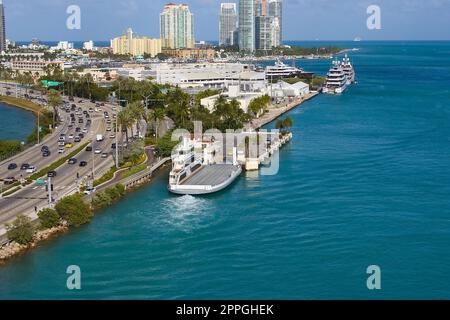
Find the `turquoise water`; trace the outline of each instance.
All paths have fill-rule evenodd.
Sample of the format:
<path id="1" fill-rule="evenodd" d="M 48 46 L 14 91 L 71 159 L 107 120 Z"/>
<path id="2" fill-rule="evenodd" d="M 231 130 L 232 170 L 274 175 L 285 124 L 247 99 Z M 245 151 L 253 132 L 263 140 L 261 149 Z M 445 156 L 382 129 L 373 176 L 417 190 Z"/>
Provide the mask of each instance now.
<path id="1" fill-rule="evenodd" d="M 35 122 L 35 116 L 30 112 L 2 103 L 0 103 L 0 140 L 15 140 L 24 141 L 32 133 Z"/>
<path id="2" fill-rule="evenodd" d="M 152 184 L 130 195 L 123 201 L 99 214 L 92 223 L 46 244 L 0 269 L 0 298 L 42 299 L 46 298 L 175 299 L 335 299 L 346 298 L 361 299 L 450 298 L 450 43 L 340 43 L 349 47 L 358 46 L 361 50 L 350 55 L 357 69 L 359 83 L 341 96 L 321 96 L 290 112 L 294 122 L 294 140 L 280 152 L 280 174 L 273 176 L 243 175 L 231 188 L 222 193 L 201 198 L 170 196 L 166 190 L 167 172 L 161 173 Z M 79 264 L 82 271 L 82 291 L 73 292 L 66 290 L 66 267 Z M 373 293 L 366 288 L 366 267 L 379 264 L 382 272 L 382 290 Z M 300 61 L 307 70 L 326 72 L 330 62 Z"/>

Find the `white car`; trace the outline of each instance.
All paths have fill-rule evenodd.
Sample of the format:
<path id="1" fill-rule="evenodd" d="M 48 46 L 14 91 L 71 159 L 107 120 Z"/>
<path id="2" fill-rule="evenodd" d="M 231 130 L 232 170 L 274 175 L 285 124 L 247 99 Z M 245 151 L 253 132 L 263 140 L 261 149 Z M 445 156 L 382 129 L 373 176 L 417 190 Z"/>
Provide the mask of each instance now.
<path id="1" fill-rule="evenodd" d="M 95 186 L 94 188 L 90 188 L 85 190 L 84 193 L 86 195 L 90 195 L 96 191 L 96 190 Z"/>
<path id="2" fill-rule="evenodd" d="M 68 137 L 68 139 L 71 139 L 69 140 L 74 139 L 74 135 L 73 134 L 69 134 Z"/>
<path id="3" fill-rule="evenodd" d="M 25 171 L 28 173 L 35 173 L 37 171 L 36 167 L 32 166 L 31 166 Z"/>
<path id="4" fill-rule="evenodd" d="M 85 128 L 81 131 L 84 133 L 87 133 L 88 132 L 87 128 Z"/>
<path id="5" fill-rule="evenodd" d="M 102 152 L 102 150 L 98 148 L 96 148 L 94 152 L 96 154 L 101 154 Z"/>
<path id="6" fill-rule="evenodd" d="M 60 154 L 64 153 L 66 149 L 64 148 L 59 148 L 58 151 L 59 155 Z"/>
<path id="7" fill-rule="evenodd" d="M 116 138 L 115 137 L 115 134 L 110 134 L 109 138 L 110 137 L 112 139 Z"/>
<path id="8" fill-rule="evenodd" d="M 58 144 L 58 146 L 62 147 L 65 146 L 66 143 L 63 141 L 59 141 Z"/>

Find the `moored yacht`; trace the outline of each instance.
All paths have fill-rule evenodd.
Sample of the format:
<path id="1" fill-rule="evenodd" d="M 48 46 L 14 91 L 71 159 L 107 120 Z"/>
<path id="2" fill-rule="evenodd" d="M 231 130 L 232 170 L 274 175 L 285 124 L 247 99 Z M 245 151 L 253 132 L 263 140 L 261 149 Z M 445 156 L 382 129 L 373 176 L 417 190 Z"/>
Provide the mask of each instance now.
<path id="1" fill-rule="evenodd" d="M 343 70 L 347 78 L 347 84 L 349 85 L 355 83 L 355 72 L 350 60 L 346 54 L 343 60 L 342 67 Z"/>
<path id="2" fill-rule="evenodd" d="M 305 72 L 303 70 L 293 66 L 289 66 L 284 63 L 279 59 L 278 59 L 273 66 L 267 66 L 265 71 L 266 75 L 266 79 L 270 80 L 274 80 L 284 78 L 288 78 L 295 77 L 299 76 Z"/>
<path id="3" fill-rule="evenodd" d="M 340 62 L 336 60 L 337 61 L 333 61 L 333 67 L 328 71 L 326 82 L 322 92 L 326 93 L 333 94 L 338 94 L 343 93 L 349 84 L 347 77 Z"/>

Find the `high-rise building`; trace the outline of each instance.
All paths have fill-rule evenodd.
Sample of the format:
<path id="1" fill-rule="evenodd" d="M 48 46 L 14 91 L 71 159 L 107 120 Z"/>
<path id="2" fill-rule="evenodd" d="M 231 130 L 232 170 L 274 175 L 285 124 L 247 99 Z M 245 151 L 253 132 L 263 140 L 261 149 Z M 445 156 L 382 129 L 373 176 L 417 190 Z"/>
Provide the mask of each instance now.
<path id="1" fill-rule="evenodd" d="M 176 49 L 183 48 L 194 48 L 195 44 L 194 34 L 193 15 L 190 11 L 188 6 L 184 4 L 176 4 L 170 3 L 165 6 L 163 11 L 160 15 L 160 27 L 162 44 L 164 48 Z"/>
<path id="2" fill-rule="evenodd" d="M 283 33 L 282 26 L 282 16 L 283 12 L 282 7 L 282 0 L 268 0 L 268 15 L 273 18 L 274 27 L 280 28 L 279 29 L 278 35 L 274 35 L 273 37 L 277 42 L 272 43 L 272 46 L 276 47 L 281 45 L 283 37 L 282 38 Z"/>
<path id="3" fill-rule="evenodd" d="M 272 32 L 273 18 L 268 16 L 256 16 L 255 19 L 255 50 L 272 50 Z"/>
<path id="4" fill-rule="evenodd" d="M 3 0 L 0 0 L 0 53 L 6 51 L 7 47 L 6 46 L 6 37 L 5 18 L 5 13 L 4 9 Z"/>
<path id="5" fill-rule="evenodd" d="M 237 8 L 236 3 L 222 3 L 221 6 L 220 16 L 219 31 L 219 45 L 224 46 L 232 46 L 236 44 L 237 18 Z"/>
<path id="6" fill-rule="evenodd" d="M 254 52 L 255 50 L 255 11 L 254 0 L 240 0 L 239 5 L 239 48 L 241 51 Z"/>
<path id="7" fill-rule="evenodd" d="M 141 56 L 145 54 L 148 54 L 154 57 L 162 52 L 161 39 L 153 39 L 145 37 L 139 37 L 134 35 L 133 31 L 130 27 L 123 36 L 115 38 L 111 41 L 111 45 L 114 54 L 130 55 L 135 56 Z"/>
<path id="8" fill-rule="evenodd" d="M 255 0 L 255 16 L 267 16 L 267 0 Z"/>

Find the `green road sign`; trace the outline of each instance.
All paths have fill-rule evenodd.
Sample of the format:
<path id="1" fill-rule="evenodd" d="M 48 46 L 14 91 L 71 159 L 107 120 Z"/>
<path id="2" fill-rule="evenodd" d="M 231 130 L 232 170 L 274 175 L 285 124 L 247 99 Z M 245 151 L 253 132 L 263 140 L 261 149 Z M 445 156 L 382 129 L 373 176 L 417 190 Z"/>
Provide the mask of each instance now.
<path id="1" fill-rule="evenodd" d="M 38 185 L 45 185 L 47 182 L 44 180 L 37 180 L 34 182 Z"/>
<path id="2" fill-rule="evenodd" d="M 56 87 L 60 85 L 60 83 L 58 82 L 50 81 L 46 80 L 42 80 L 42 82 L 43 86 L 47 88 L 50 87 Z"/>

